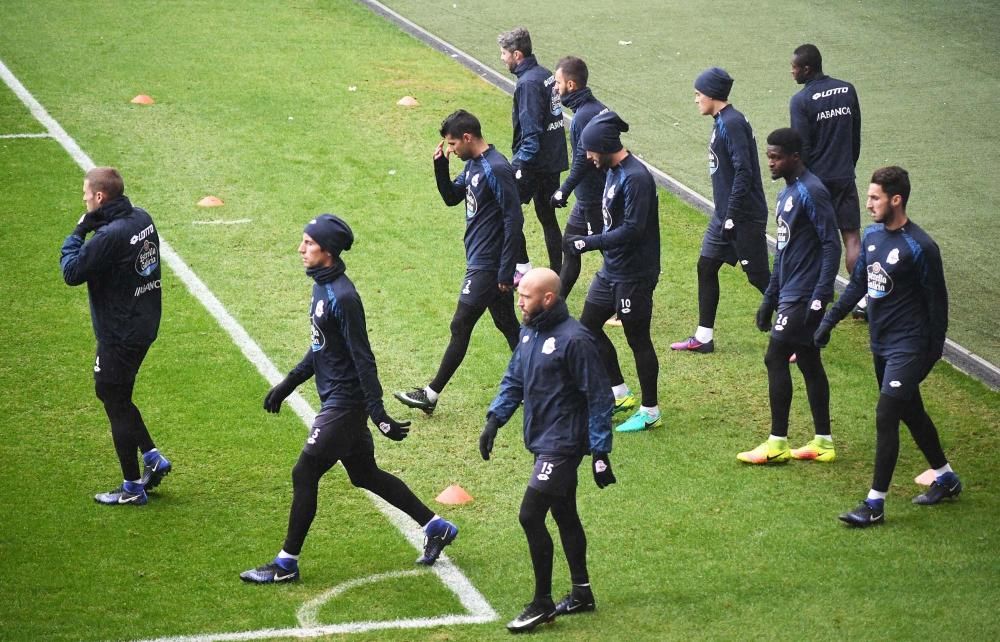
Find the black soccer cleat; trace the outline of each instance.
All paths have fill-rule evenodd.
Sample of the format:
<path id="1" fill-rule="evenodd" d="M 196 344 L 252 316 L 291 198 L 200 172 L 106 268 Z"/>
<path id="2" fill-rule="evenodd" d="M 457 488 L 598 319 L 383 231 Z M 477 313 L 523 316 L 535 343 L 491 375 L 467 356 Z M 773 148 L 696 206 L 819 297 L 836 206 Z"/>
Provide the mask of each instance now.
<path id="1" fill-rule="evenodd" d="M 508 630 L 512 633 L 520 633 L 530 631 L 541 624 L 554 621 L 556 614 L 556 608 L 550 597 L 542 600 L 536 600 L 526 605 L 522 613 L 506 625 Z"/>
<path id="2" fill-rule="evenodd" d="M 426 391 L 422 388 L 417 388 L 404 392 L 395 392 L 394 397 L 406 406 L 419 409 L 428 415 L 432 414 L 436 406 L 437 401 L 431 401 L 427 396 Z"/>
<path id="3" fill-rule="evenodd" d="M 113 490 L 95 495 L 94 500 L 98 503 L 104 505 L 123 505 L 127 504 L 136 505 L 144 505 L 148 502 L 148 497 L 142 485 L 135 482 L 124 482 L 121 486 Z"/>
<path id="4" fill-rule="evenodd" d="M 153 489 L 160 484 L 164 477 L 172 471 L 172 463 L 166 458 L 159 454 L 157 458 L 152 464 L 144 464 L 143 472 L 140 480 L 146 490 L 148 491 Z"/>
<path id="5" fill-rule="evenodd" d="M 840 520 L 851 526 L 861 528 L 878 525 L 884 523 L 884 505 L 880 502 L 877 508 L 874 507 L 866 500 L 860 503 L 856 508 L 839 516 Z"/>
<path id="6" fill-rule="evenodd" d="M 457 537 L 458 527 L 443 518 L 438 518 L 427 524 L 423 554 L 417 558 L 416 563 L 421 565 L 432 566 L 437 560 L 445 547 L 451 543 Z"/>
<path id="7" fill-rule="evenodd" d="M 571 592 L 562 598 L 555 606 L 555 611 L 557 616 L 562 616 L 594 611 L 596 607 L 596 605 L 592 591 L 586 588 L 574 587 Z"/>
<path id="8" fill-rule="evenodd" d="M 946 473 L 934 481 L 926 492 L 919 495 L 913 498 L 912 503 L 920 505 L 934 505 L 945 499 L 954 498 L 960 494 L 963 488 L 962 484 L 958 476 L 953 473 Z"/>
<path id="9" fill-rule="evenodd" d="M 867 307 L 856 306 L 852 311 L 851 315 L 853 319 L 867 322 L 868 316 Z"/>
<path id="10" fill-rule="evenodd" d="M 248 583 L 265 584 L 291 582 L 296 581 L 300 579 L 300 575 L 297 565 L 292 569 L 288 570 L 280 566 L 275 561 L 269 563 L 240 573 L 240 579 Z"/>

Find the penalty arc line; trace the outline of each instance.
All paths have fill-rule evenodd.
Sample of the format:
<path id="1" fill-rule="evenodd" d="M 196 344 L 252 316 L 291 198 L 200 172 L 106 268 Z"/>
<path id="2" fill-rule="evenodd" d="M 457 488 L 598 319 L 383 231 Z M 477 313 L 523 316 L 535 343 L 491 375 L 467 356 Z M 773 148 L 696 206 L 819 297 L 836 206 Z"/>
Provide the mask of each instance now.
<path id="1" fill-rule="evenodd" d="M 312 637 L 329 634 L 387 629 L 436 627 L 451 624 L 483 623 L 497 620 L 499 616 L 484 597 L 446 555 L 442 554 L 437 563 L 429 568 L 457 598 L 468 613 L 427 618 L 414 618 L 377 622 L 360 622 L 308 628 L 279 629 L 161 638 L 159 640 L 246 640 L 273 637 Z M 243 354 L 256 368 L 272 387 L 284 377 L 256 342 L 172 247 L 161 237 L 161 254 L 166 264 L 228 334 Z M 82 170 L 87 171 L 95 166 L 94 162 L 0 59 L 0 77 L 53 139 L 59 143 Z M 368 493 L 375 505 L 417 551 L 422 551 L 422 532 L 410 522 L 407 516 L 373 494 Z M 296 392 L 288 398 L 289 405 L 308 427 L 314 421 L 315 413 L 309 404 Z"/>

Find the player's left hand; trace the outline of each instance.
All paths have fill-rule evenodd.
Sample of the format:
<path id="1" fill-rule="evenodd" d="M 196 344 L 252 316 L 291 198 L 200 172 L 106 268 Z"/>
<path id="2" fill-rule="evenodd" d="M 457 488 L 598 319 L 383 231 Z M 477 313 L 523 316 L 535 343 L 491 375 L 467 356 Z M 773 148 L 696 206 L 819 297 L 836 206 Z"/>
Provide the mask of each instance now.
<path id="1" fill-rule="evenodd" d="M 490 414 L 479 438 L 479 449 L 482 459 L 489 461 L 494 444 L 495 438 L 499 429 L 499 425 L 494 415 Z"/>
<path id="2" fill-rule="evenodd" d="M 513 287 L 512 284 L 502 283 L 498 283 L 498 289 L 502 294 L 506 294 L 512 291 Z"/>
<path id="3" fill-rule="evenodd" d="M 593 474 L 596 485 L 602 489 L 617 482 L 616 478 L 612 470 L 608 453 L 594 453 L 592 456 Z"/>
<path id="4" fill-rule="evenodd" d="M 732 218 L 728 218 L 724 221 L 722 233 L 724 240 L 731 242 L 736 240 L 736 223 Z"/>
<path id="5" fill-rule="evenodd" d="M 82 215 L 72 233 L 85 239 L 88 233 L 95 231 L 107 223 L 99 209 L 87 212 Z"/>
<path id="6" fill-rule="evenodd" d="M 564 251 L 572 255 L 579 255 L 592 249 L 588 245 L 586 236 L 576 235 L 566 235 L 563 242 Z"/>
<path id="7" fill-rule="evenodd" d="M 808 325 L 817 325 L 822 319 L 825 314 L 825 303 L 820 299 L 816 298 L 811 301 L 805 320 Z"/>
<path id="8" fill-rule="evenodd" d="M 550 205 L 554 208 L 562 208 L 566 207 L 567 203 L 567 197 L 560 188 L 550 197 Z"/>
<path id="9" fill-rule="evenodd" d="M 394 441 L 401 441 L 407 437 L 411 423 L 410 421 L 399 422 L 393 419 L 383 411 L 380 415 L 374 416 L 371 418 L 382 434 Z"/>
<path id="10" fill-rule="evenodd" d="M 442 159 L 447 161 L 449 157 L 451 152 L 450 148 L 445 147 L 444 141 L 440 141 L 435 149 L 433 157 L 434 161 L 438 161 Z"/>

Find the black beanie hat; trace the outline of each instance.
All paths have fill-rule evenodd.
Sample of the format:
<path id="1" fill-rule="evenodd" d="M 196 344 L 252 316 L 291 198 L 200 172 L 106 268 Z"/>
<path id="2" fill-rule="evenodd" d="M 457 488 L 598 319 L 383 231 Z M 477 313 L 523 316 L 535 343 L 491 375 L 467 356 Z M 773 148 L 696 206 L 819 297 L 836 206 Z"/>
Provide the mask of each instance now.
<path id="1" fill-rule="evenodd" d="M 332 214 L 321 214 L 309 222 L 304 228 L 304 232 L 317 242 L 322 249 L 335 256 L 339 255 L 343 251 L 349 251 L 354 239 L 352 231 L 345 221 Z"/>
<path id="2" fill-rule="evenodd" d="M 581 134 L 580 142 L 584 150 L 605 154 L 615 153 L 624 148 L 620 140 L 620 134 L 629 130 L 628 124 L 624 121 L 614 111 L 607 111 L 593 118 L 586 126 Z"/>
<path id="3" fill-rule="evenodd" d="M 696 79 L 693 87 L 703 94 L 712 98 L 727 102 L 734 80 L 725 70 L 718 67 L 712 67 L 702 72 Z"/>

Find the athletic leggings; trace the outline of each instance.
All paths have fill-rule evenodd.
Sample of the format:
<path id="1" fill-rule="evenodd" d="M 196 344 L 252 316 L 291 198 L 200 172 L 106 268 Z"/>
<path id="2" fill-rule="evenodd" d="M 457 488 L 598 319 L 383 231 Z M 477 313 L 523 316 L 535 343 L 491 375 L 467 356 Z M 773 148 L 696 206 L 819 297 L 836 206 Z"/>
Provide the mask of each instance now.
<path id="1" fill-rule="evenodd" d="M 336 460 L 328 460 L 302 452 L 292 471 L 293 495 L 286 538 L 282 549 L 291 555 L 299 555 L 317 509 L 318 486 L 321 477 L 336 464 Z M 344 458 L 342 462 L 353 485 L 371 491 L 408 515 L 422 526 L 426 525 L 435 514 L 416 497 L 403 481 L 376 466 L 373 452 Z"/>
<path id="2" fill-rule="evenodd" d="M 899 446 L 899 424 L 901 419 L 907 426 L 913 439 L 931 467 L 937 469 L 947 464 L 935 425 L 926 412 L 918 389 L 912 399 L 900 399 L 881 393 L 876 408 L 876 419 L 877 437 L 875 455 L 875 465 L 872 486 L 873 491 L 888 492 L 898 456 Z M 877 371 L 877 375 L 881 386 L 882 373 Z"/>
<path id="3" fill-rule="evenodd" d="M 487 308 L 496 326 L 504 335 L 512 352 L 516 346 L 519 334 L 519 324 L 513 311 L 512 293 L 497 295 L 486 307 L 475 307 L 459 301 L 451 323 L 451 337 L 436 375 L 428 386 L 437 393 L 441 393 L 465 357 L 474 327 Z"/>
<path id="4" fill-rule="evenodd" d="M 650 331 L 651 317 L 638 318 L 624 314 L 620 318 L 626 339 L 633 353 L 640 386 L 643 406 L 652 407 L 657 405 L 658 359 L 651 338 Z M 623 384 L 624 380 L 615 347 L 603 329 L 605 322 L 615 313 L 614 309 L 596 305 L 590 301 L 586 301 L 580 319 L 581 324 L 593 334 L 612 386 Z"/>
<path id="5" fill-rule="evenodd" d="M 768 375 L 771 421 L 771 434 L 777 437 L 787 437 L 790 405 L 793 397 L 793 389 L 789 364 L 789 358 L 793 353 L 797 355 L 797 365 L 803 375 L 815 429 L 816 435 L 830 435 L 829 386 L 819 349 L 811 346 L 795 345 L 775 340 L 771 338 L 764 359 Z"/>
<path id="6" fill-rule="evenodd" d="M 137 451 L 146 452 L 154 448 L 155 446 L 139 410 L 132 401 L 134 383 L 120 384 L 101 382 L 95 382 L 95 393 L 103 403 L 110 422 L 113 441 L 124 479 L 132 481 L 141 479 L 137 455 Z"/>
<path id="7" fill-rule="evenodd" d="M 576 499 L 576 484 L 563 497 L 545 494 L 530 487 L 526 489 L 519 512 L 519 520 L 526 535 L 535 579 L 535 599 L 551 597 L 553 554 L 553 542 L 544 522 L 549 509 L 559 529 L 560 537 L 570 570 L 571 580 L 575 586 L 590 583 L 586 563 L 586 536 L 577 510 Z"/>
<path id="8" fill-rule="evenodd" d="M 563 259 L 562 244 L 562 236 L 554 207 L 550 203 L 551 196 L 559 187 L 559 173 L 551 174 L 538 174 L 532 186 L 535 190 L 529 198 L 534 201 L 534 208 L 536 216 L 541 225 L 549 262 L 549 266 L 556 274 L 560 273 Z M 529 262 L 524 236 L 522 234 L 522 245 L 518 262 L 523 263 Z M 522 194 L 522 202 L 526 202 Z"/>
<path id="9" fill-rule="evenodd" d="M 719 272 L 724 262 L 718 259 L 701 256 L 697 264 L 698 284 L 699 326 L 707 328 L 714 328 L 720 295 Z M 763 294 L 768 285 L 770 275 L 767 270 L 746 272 L 747 280 Z"/>

